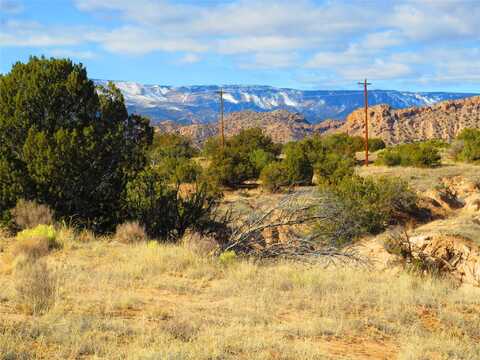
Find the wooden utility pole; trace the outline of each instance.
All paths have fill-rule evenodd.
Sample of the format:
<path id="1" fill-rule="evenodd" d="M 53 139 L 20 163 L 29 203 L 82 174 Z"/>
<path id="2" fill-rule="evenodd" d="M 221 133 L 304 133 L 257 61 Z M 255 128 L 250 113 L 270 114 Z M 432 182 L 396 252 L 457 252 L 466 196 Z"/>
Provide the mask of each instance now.
<path id="1" fill-rule="evenodd" d="M 369 132 L 368 128 L 369 124 L 368 119 L 368 91 L 367 87 L 372 84 L 367 82 L 366 78 L 363 82 L 359 82 L 358 85 L 363 85 L 364 89 L 365 112 L 365 166 L 369 167 L 368 166 L 369 162 L 369 147 L 368 143 L 369 137 Z"/>
<path id="2" fill-rule="evenodd" d="M 219 90 L 218 93 L 220 96 L 220 127 L 221 141 L 221 145 L 222 149 L 224 148 L 225 144 L 224 125 L 224 102 L 223 97 L 224 91 L 223 93 L 223 88 L 220 88 L 220 92 Z"/>

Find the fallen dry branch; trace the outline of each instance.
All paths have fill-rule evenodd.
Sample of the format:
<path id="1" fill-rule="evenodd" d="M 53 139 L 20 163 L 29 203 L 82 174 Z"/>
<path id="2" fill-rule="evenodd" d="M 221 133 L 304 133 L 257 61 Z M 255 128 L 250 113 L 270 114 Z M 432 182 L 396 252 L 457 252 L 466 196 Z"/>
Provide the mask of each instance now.
<path id="1" fill-rule="evenodd" d="M 340 248 L 332 245 L 335 241 L 328 244 L 318 240 L 326 235 L 333 237 L 337 234 L 328 234 L 317 231 L 312 231 L 318 223 L 338 219 L 338 213 L 342 210 L 333 197 L 325 193 L 320 194 L 311 190 L 307 190 L 286 195 L 275 205 L 265 211 L 255 211 L 242 222 L 234 225 L 229 240 L 223 247 L 223 251 L 232 251 L 253 256 L 256 258 L 265 259 L 281 258 L 298 260 L 306 262 L 322 262 L 326 264 L 352 262 L 367 263 L 352 247 Z M 284 241 L 266 238 L 265 231 L 277 231 L 281 229 Z"/>

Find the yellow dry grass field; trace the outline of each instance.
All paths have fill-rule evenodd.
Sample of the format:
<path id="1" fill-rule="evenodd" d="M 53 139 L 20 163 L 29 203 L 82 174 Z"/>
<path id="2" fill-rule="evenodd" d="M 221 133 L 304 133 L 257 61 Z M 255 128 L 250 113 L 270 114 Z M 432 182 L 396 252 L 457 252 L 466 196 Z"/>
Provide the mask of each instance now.
<path id="1" fill-rule="evenodd" d="M 417 191 L 425 191 L 433 188 L 440 183 L 442 178 L 461 176 L 466 179 L 471 181 L 480 182 L 480 166 L 471 164 L 461 163 L 449 163 L 444 161 L 443 165 L 434 169 L 428 168 L 404 167 L 399 166 L 393 167 L 371 165 L 367 167 L 357 167 L 357 174 L 363 176 L 392 176 L 401 178 L 408 181 Z"/>
<path id="2" fill-rule="evenodd" d="M 379 272 L 368 267 L 338 267 L 308 266 L 286 262 L 260 263 L 239 259 L 222 261 L 218 258 L 198 254 L 188 247 L 179 245 L 160 245 L 156 243 L 122 244 L 104 239 L 81 242 L 72 236 L 62 240 L 63 248 L 46 255 L 48 271 L 55 284 L 52 307 L 40 314 L 32 315 L 18 297 L 19 270 L 4 271 L 0 277 L 0 359 L 317 359 L 480 359 L 480 292 L 474 288 L 459 288 L 446 281 L 427 277 L 423 278 L 405 273 Z M 0 260 L 5 262 L 12 240 L 3 240 L 3 251 Z"/>

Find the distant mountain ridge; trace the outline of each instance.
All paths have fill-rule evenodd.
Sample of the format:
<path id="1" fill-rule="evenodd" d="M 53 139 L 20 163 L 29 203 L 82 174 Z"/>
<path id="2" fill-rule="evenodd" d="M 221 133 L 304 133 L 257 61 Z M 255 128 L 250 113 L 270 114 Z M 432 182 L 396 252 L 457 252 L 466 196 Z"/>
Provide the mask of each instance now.
<path id="1" fill-rule="evenodd" d="M 287 110 L 291 112 L 301 113 L 310 123 L 317 123 L 327 119 L 344 119 L 353 111 L 363 105 L 363 92 L 354 90 L 299 90 L 266 86 L 227 85 L 223 86 L 225 110 L 226 113 L 248 110 L 259 112 L 268 112 L 276 110 Z M 150 117 L 153 123 L 170 120 L 180 124 L 204 124 L 216 121 L 218 117 L 219 107 L 219 86 L 187 86 L 177 87 L 157 85 L 145 85 L 133 82 L 113 81 L 124 95 L 129 112 L 136 113 Z M 478 94 L 468 93 L 434 92 L 407 92 L 391 90 L 371 90 L 369 94 L 369 105 L 385 104 L 397 109 L 410 107 L 431 105 L 440 101 L 466 98 Z M 96 80 L 96 84 L 106 84 L 107 80 Z"/>

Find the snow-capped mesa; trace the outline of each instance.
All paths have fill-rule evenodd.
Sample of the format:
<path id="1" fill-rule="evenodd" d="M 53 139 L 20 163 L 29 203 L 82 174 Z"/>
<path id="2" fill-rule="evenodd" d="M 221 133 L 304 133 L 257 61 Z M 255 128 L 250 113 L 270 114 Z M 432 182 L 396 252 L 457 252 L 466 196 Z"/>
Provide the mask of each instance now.
<path id="1" fill-rule="evenodd" d="M 248 110 L 263 112 L 278 110 L 287 110 L 300 113 L 311 123 L 317 123 L 327 119 L 343 119 L 354 110 L 363 106 L 363 92 L 352 90 L 348 91 L 302 90 L 279 88 L 265 86 L 223 85 L 225 112 Z M 208 123 L 217 120 L 219 107 L 219 86 L 193 86 L 175 87 L 159 85 L 145 85 L 134 82 L 113 81 L 123 94 L 129 111 L 148 116 L 154 124 L 167 119 L 182 124 Z M 369 105 L 386 104 L 399 109 L 414 106 L 422 106 L 431 105 L 440 101 L 464 98 L 476 95 L 471 93 L 421 92 L 410 92 L 387 90 L 371 90 L 369 94 Z M 106 80 L 97 80 L 97 84 L 107 84 Z"/>

